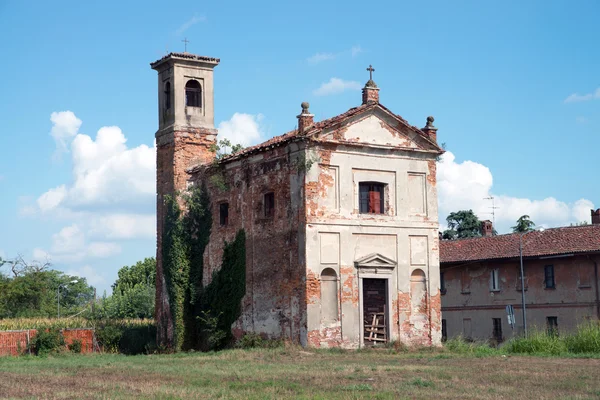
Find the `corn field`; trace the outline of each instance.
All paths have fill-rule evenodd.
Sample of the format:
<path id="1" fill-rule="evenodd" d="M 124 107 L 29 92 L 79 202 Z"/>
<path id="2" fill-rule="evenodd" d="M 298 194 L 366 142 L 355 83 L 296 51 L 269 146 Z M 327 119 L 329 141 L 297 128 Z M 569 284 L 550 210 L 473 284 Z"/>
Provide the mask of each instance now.
<path id="1" fill-rule="evenodd" d="M 84 318 L 15 318 L 13 319 L 0 319 L 0 331 L 11 330 L 38 329 L 62 329 L 85 328 L 95 328 L 98 326 L 110 325 L 124 328 L 137 327 L 150 327 L 154 325 L 154 319 L 125 319 L 103 320 L 92 320 Z"/>

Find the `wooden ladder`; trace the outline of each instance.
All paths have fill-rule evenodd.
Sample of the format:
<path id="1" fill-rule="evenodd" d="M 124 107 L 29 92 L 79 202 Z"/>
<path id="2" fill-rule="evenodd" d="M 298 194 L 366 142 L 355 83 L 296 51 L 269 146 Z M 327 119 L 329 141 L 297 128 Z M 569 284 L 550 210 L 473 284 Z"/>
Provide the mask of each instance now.
<path id="1" fill-rule="evenodd" d="M 376 343 L 377 342 L 387 342 L 387 337 L 385 321 L 385 311 L 380 313 L 371 313 L 372 321 L 369 326 L 368 319 L 365 325 L 365 334 L 368 333 L 368 335 L 365 340 Z"/>

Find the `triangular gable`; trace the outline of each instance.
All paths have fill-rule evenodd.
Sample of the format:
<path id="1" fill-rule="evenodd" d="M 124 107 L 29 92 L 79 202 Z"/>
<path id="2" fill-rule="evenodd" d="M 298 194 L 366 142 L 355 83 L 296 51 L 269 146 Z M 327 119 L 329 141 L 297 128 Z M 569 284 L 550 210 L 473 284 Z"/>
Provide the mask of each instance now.
<path id="1" fill-rule="evenodd" d="M 386 257 L 378 253 L 372 253 L 355 261 L 356 267 L 367 268 L 393 268 L 397 265 L 396 261 Z"/>
<path id="2" fill-rule="evenodd" d="M 332 124 L 324 124 L 314 128 L 320 128 L 313 133 L 313 138 L 320 141 L 355 144 L 367 146 L 438 152 L 441 151 L 438 145 L 419 129 L 410 125 L 402 118 L 392 113 L 386 108 L 378 104 L 371 107 L 366 107 Z"/>

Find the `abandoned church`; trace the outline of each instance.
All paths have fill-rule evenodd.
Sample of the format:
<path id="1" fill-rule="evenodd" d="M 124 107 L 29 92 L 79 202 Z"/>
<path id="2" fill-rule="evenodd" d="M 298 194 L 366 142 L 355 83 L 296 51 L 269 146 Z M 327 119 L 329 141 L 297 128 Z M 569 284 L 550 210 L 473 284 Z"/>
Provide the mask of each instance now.
<path id="1" fill-rule="evenodd" d="M 203 254 L 202 285 L 208 285 L 222 263 L 225 242 L 232 243 L 241 230 L 245 235 L 245 288 L 239 303 L 240 314 L 230 327 L 234 336 L 255 333 L 267 338 L 288 340 L 305 346 L 356 348 L 398 340 L 407 345 L 439 345 L 441 341 L 441 318 L 438 222 L 436 180 L 436 159 L 444 152 L 437 143 L 433 117 L 428 117 L 422 129 L 413 126 L 379 102 L 379 89 L 371 77 L 362 90 L 362 102 L 341 115 L 315 122 L 308 103 L 302 103 L 297 117 L 297 129 L 228 155 L 216 158 L 217 131 L 214 122 L 214 70 L 221 60 L 187 53 L 171 53 L 150 64 L 158 73 L 159 126 L 156 135 L 157 157 L 157 287 L 156 316 L 162 342 L 170 340 L 174 318 L 164 266 L 165 199 L 201 185 L 210 199 L 211 228 Z"/>

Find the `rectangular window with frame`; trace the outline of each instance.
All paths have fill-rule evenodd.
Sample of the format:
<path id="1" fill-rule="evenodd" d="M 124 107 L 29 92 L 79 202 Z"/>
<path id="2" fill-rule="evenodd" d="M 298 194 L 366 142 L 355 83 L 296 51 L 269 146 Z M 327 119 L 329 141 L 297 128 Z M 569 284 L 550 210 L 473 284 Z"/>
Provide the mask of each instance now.
<path id="1" fill-rule="evenodd" d="M 448 341 L 447 340 L 447 324 L 446 319 L 442 319 L 442 329 L 441 333 L 442 337 L 442 342 Z"/>
<path id="2" fill-rule="evenodd" d="M 502 319 L 500 318 L 492 318 L 493 322 L 493 338 L 497 341 L 495 342 L 500 343 L 503 341 L 502 324 Z"/>
<path id="3" fill-rule="evenodd" d="M 490 291 L 498 291 L 500 290 L 499 277 L 499 270 L 500 269 L 496 268 L 490 271 Z"/>
<path id="4" fill-rule="evenodd" d="M 444 272 L 440 272 L 440 291 L 442 295 L 446 294 L 446 290 L 445 281 Z"/>
<path id="5" fill-rule="evenodd" d="M 544 268 L 545 284 L 545 288 L 548 289 L 555 289 L 555 283 L 554 266 L 552 265 L 546 265 Z"/>
<path id="6" fill-rule="evenodd" d="M 268 192 L 270 193 L 265 193 L 263 197 L 263 216 L 266 218 L 273 218 L 275 209 L 275 207 L 274 192 Z"/>
<path id="7" fill-rule="evenodd" d="M 361 182 L 359 185 L 359 209 L 360 213 L 381 214 L 385 214 L 385 184 L 376 182 Z"/>
<path id="8" fill-rule="evenodd" d="M 546 318 L 547 324 L 547 330 L 549 335 L 553 336 L 557 336 L 558 334 L 558 317 L 556 316 L 549 316 Z"/>
<path id="9" fill-rule="evenodd" d="M 228 203 L 222 203 L 220 204 L 219 205 L 219 212 L 220 226 L 224 226 L 228 225 L 228 211 L 229 207 Z"/>

